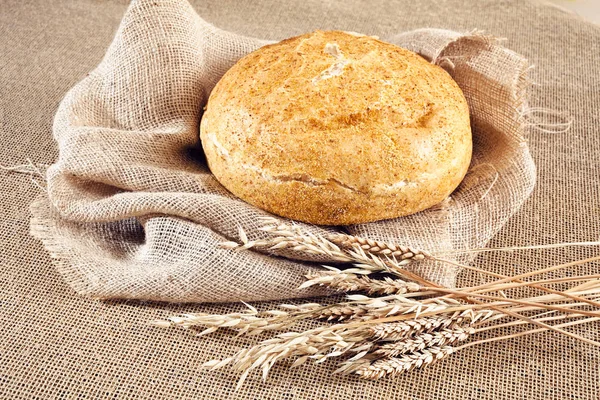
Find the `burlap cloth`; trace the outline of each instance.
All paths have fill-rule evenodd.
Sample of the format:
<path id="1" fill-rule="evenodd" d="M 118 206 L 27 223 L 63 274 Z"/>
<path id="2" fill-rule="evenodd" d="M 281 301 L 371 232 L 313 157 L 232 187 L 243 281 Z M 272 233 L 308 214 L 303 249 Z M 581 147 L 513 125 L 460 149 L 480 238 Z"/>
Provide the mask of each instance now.
<path id="1" fill-rule="evenodd" d="M 137 1 L 130 6 L 102 62 L 66 95 L 55 116 L 52 133 L 59 146 L 59 158 L 45 173 L 47 192 L 32 204 L 32 234 L 42 240 L 68 284 L 82 295 L 102 299 L 134 299 L 185 302 L 261 301 L 322 294 L 324 290 L 297 290 L 308 269 L 338 261 L 331 255 L 310 253 L 290 247 L 254 246 L 251 251 L 233 251 L 218 245 L 223 241 L 266 240 L 272 235 L 261 229 L 267 216 L 277 225 L 291 222 L 269 214 L 233 196 L 212 175 L 202 155 L 198 129 L 201 111 L 213 86 L 240 57 L 269 42 L 221 30 L 203 20 L 186 0 Z M 498 40 L 475 32 L 463 34 L 442 29 L 421 29 L 391 35 L 386 40 L 417 52 L 425 58 L 447 69 L 461 88 L 469 104 L 473 129 L 473 155 L 469 171 L 459 187 L 442 203 L 424 211 L 402 218 L 340 227 L 320 227 L 294 221 L 298 229 L 319 235 L 344 233 L 434 252 L 482 248 L 532 193 L 536 170 L 524 137 L 531 110 L 526 103 L 528 61 L 499 44 Z M 427 279 L 452 288 L 458 269 L 448 264 L 424 261 L 407 266 Z M 474 256 L 465 253 L 457 260 L 464 263 Z"/>
<path id="2" fill-rule="evenodd" d="M 28 204 L 40 193 L 25 177 L 11 176 L 4 179 L 0 233 L 2 238 L 1 307 L 3 340 L 0 345 L 0 390 L 4 398 L 106 398 L 333 398 L 597 398 L 600 360 L 596 349 L 547 333 L 495 345 L 469 349 L 432 367 L 395 380 L 365 382 L 343 377 L 329 377 L 332 367 L 325 366 L 275 370 L 267 384 L 252 378 L 241 391 L 233 394 L 235 375 L 229 372 L 207 373 L 198 369 L 202 362 L 234 351 L 246 342 L 225 336 L 198 339 L 186 333 L 160 330 L 146 326 L 147 321 L 183 310 L 226 312 L 238 306 L 186 306 L 95 301 L 78 297 L 60 278 L 40 244 L 28 235 L 29 221 Z M 597 62 L 600 45 L 600 28 L 559 10 L 534 3 L 484 1 L 473 7 L 469 1 L 430 1 L 363 4 L 303 1 L 289 6 L 268 2 L 256 4 L 220 1 L 193 5 L 204 18 L 225 30 L 267 39 L 278 39 L 318 28 L 338 28 L 389 37 L 393 33 L 429 26 L 465 31 L 477 28 L 509 39 L 505 45 L 526 56 L 538 67 L 531 74 L 537 84 L 532 91 L 531 105 L 568 112 L 575 120 L 570 133 L 550 135 L 539 130 L 530 132 L 529 143 L 538 168 L 538 185 L 533 197 L 494 239 L 494 246 L 598 239 L 600 206 L 598 183 L 600 140 L 598 136 L 600 89 L 600 67 Z M 35 162 L 50 163 L 57 157 L 56 148 L 50 136 L 52 117 L 64 93 L 99 63 L 127 5 L 104 2 L 64 2 L 52 6 L 15 3 L 3 3 L 0 73 L 2 164 L 18 164 L 27 156 Z M 553 251 L 487 255 L 477 260 L 480 265 L 495 266 L 498 272 L 517 273 L 537 266 L 589 256 L 594 250 L 571 248 Z M 579 333 L 597 337 L 597 325 L 578 329 Z M 477 278 L 465 273 L 459 277 L 463 284 Z M 590 273 L 598 268 L 590 264 L 579 271 Z"/>

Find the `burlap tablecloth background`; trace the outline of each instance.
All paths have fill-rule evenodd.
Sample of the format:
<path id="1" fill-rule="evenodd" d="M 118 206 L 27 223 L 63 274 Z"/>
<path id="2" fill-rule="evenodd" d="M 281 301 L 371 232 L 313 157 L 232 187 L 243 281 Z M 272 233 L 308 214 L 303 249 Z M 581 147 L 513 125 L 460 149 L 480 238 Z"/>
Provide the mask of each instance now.
<path id="1" fill-rule="evenodd" d="M 79 297 L 61 281 L 40 243 L 29 236 L 29 204 L 39 192 L 25 176 L 3 175 L 0 196 L 0 317 L 3 323 L 0 340 L 0 397 L 10 399 L 33 398 L 374 398 L 557 398 L 596 399 L 600 386 L 600 356 L 597 349 L 548 333 L 464 351 L 432 367 L 397 379 L 370 383 L 344 377 L 329 378 L 330 366 L 307 366 L 296 370 L 276 369 L 267 384 L 253 377 L 240 392 L 233 392 L 236 375 L 228 371 L 207 373 L 198 369 L 204 361 L 219 354 L 226 345 L 234 352 L 244 341 L 222 336 L 198 339 L 183 331 L 161 330 L 147 326 L 147 321 L 183 310 L 227 311 L 236 306 L 185 306 L 95 301 Z M 507 46 L 529 58 L 536 65 L 531 105 L 569 112 L 575 123 L 566 135 L 531 131 L 530 144 L 538 169 L 538 186 L 532 198 L 491 243 L 496 246 L 598 239 L 600 234 L 600 62 L 600 28 L 555 8 L 521 0 L 500 1 L 434 0 L 379 2 L 337 1 L 323 2 L 308 0 L 283 4 L 268 0 L 259 4 L 223 0 L 192 3 L 203 18 L 226 30 L 267 39 L 279 39 L 319 28 L 334 28 L 384 36 L 401 31 L 429 26 L 457 30 L 482 29 L 491 34 L 508 38 Z M 56 147 L 51 138 L 51 120 L 64 93 L 99 63 L 126 8 L 126 1 L 62 1 L 52 3 L 5 1 L 0 6 L 0 163 L 14 166 L 29 156 L 34 162 L 51 163 L 56 157 Z M 591 256 L 595 250 L 571 248 L 561 250 L 480 256 L 479 265 L 503 265 L 498 272 L 518 273 L 536 266 Z M 598 339 L 598 325 L 578 328 L 577 332 Z M 579 272 L 598 271 L 598 265 L 588 265 Z"/>

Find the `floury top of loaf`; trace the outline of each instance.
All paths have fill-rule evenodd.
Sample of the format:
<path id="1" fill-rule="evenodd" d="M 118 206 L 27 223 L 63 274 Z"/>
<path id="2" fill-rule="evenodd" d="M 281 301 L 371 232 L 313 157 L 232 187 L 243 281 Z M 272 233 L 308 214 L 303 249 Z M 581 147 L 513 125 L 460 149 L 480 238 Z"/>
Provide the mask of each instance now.
<path id="1" fill-rule="evenodd" d="M 347 225 L 398 217 L 424 210 L 444 200 L 459 184 L 466 174 L 471 159 L 472 145 L 468 106 L 463 93 L 447 72 L 412 52 L 371 37 L 336 31 L 317 31 L 263 47 L 239 60 L 221 79 L 211 93 L 200 125 L 200 136 L 210 169 L 221 183 L 235 195 L 251 204 L 283 217 L 323 225 Z"/>

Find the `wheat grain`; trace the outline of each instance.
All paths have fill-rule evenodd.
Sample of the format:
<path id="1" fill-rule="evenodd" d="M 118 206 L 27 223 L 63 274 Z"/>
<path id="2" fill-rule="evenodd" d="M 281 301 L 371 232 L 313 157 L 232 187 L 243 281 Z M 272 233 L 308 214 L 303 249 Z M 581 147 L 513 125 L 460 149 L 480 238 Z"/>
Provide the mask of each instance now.
<path id="1" fill-rule="evenodd" d="M 444 299 L 438 298 L 430 299 L 424 302 L 405 297 L 401 294 L 394 294 L 381 297 L 370 297 L 358 294 L 347 295 L 347 301 L 328 305 L 321 305 L 317 303 L 311 303 L 296 305 L 283 304 L 279 307 L 289 310 L 289 318 L 310 318 L 340 321 L 348 319 L 357 319 L 363 321 L 374 320 L 401 314 L 418 316 L 423 313 L 441 313 L 448 309 L 450 313 L 454 313 L 453 308 L 462 304 L 451 298 Z"/>
<path id="2" fill-rule="evenodd" d="M 406 246 L 390 244 L 380 241 L 344 234 L 329 234 L 326 238 L 337 245 L 341 248 L 351 248 L 360 247 L 366 252 L 376 255 L 394 257 L 399 260 L 405 260 L 409 259 L 414 260 L 422 260 L 431 256 L 428 253 L 422 250 L 416 249 Z"/>
<path id="3" fill-rule="evenodd" d="M 394 245 L 344 234 L 331 234 L 326 237 L 303 230 L 299 225 L 281 223 L 273 218 L 262 218 L 264 226 L 259 229 L 270 234 L 273 238 L 250 241 L 241 226 L 238 233 L 241 244 L 229 241 L 220 244 L 221 248 L 234 249 L 249 249 L 253 248 L 273 250 L 280 250 L 287 249 L 313 255 L 325 256 L 334 261 L 355 263 L 356 268 L 353 273 L 367 274 L 382 271 L 402 276 L 402 267 L 412 262 L 430 258 L 429 254 L 423 251 L 404 246 Z"/>
<path id="4" fill-rule="evenodd" d="M 394 357 L 423 350 L 432 347 L 446 345 L 465 340 L 474 333 L 474 329 L 469 327 L 457 327 L 450 329 L 445 328 L 431 333 L 421 333 L 407 340 L 391 342 L 381 345 L 371 353 L 376 356 L 389 357 Z"/>
<path id="5" fill-rule="evenodd" d="M 469 328 L 461 328 L 458 324 L 464 321 L 475 321 L 478 317 L 470 317 L 470 313 L 455 313 L 450 316 L 430 317 L 398 323 L 380 324 L 372 326 L 354 323 L 325 326 L 302 332 L 288 332 L 279 334 L 252 347 L 240 351 L 232 357 L 222 360 L 211 360 L 203 365 L 208 368 L 217 369 L 229 365 L 242 372 L 239 385 L 247 376 L 250 371 L 258 368 L 262 369 L 264 378 L 278 360 L 291 357 L 298 357 L 293 366 L 297 366 L 309 360 L 319 363 L 331 358 L 343 356 L 350 351 L 359 352 L 341 368 L 339 372 L 357 372 L 368 378 L 387 370 L 383 375 L 397 373 L 375 361 L 371 364 L 373 357 L 402 354 L 412 349 L 416 352 L 401 359 L 388 358 L 392 363 L 404 362 L 406 370 L 430 363 L 433 357 L 441 357 L 435 352 L 439 346 L 464 339 L 473 331 Z M 232 314 L 225 316 L 204 315 L 188 316 L 183 320 L 171 319 L 173 323 L 184 326 L 199 323 L 212 326 L 209 330 L 221 327 L 237 329 L 253 324 L 252 330 L 264 331 L 268 325 L 258 315 L 254 309 L 249 312 Z M 399 343 L 394 349 L 388 345 L 375 344 L 380 340 L 408 339 L 403 348 Z M 315 308 L 314 302 L 308 305 L 286 307 L 297 312 L 312 313 Z M 362 302 L 362 312 L 366 312 L 373 299 L 349 296 L 349 298 Z M 345 314 L 356 316 L 358 310 L 349 308 Z M 337 308 L 337 314 L 344 314 L 341 309 Z M 289 317 L 285 311 L 280 317 Z M 329 309 L 336 310 L 337 305 Z M 434 334 L 428 333 L 437 330 Z"/>
<path id="6" fill-rule="evenodd" d="M 319 319 L 325 319 L 329 321 L 335 320 L 336 321 L 342 321 L 346 319 L 352 319 L 361 318 L 367 315 L 369 311 L 369 309 L 361 305 L 333 305 L 318 311 L 313 314 L 314 318 Z"/>
<path id="7" fill-rule="evenodd" d="M 333 357 L 339 357 L 353 348 L 356 344 L 364 341 L 369 336 L 369 331 L 363 327 L 351 328 L 344 324 L 336 325 L 318 328 L 303 332 L 288 332 L 280 334 L 271 339 L 265 340 L 254 346 L 240 351 L 233 356 L 223 360 L 212 360 L 202 365 L 206 368 L 218 369 L 230 364 L 235 369 L 243 372 L 238 385 L 240 385 L 247 376 L 249 372 L 257 368 L 261 368 L 265 380 L 269 371 L 276 362 L 282 359 L 292 357 L 299 357 L 293 365 L 297 366 L 310 359 L 318 363 Z"/>
<path id="8" fill-rule="evenodd" d="M 198 334 L 200 336 L 212 333 L 220 329 L 228 329 L 236 331 L 240 334 L 255 335 L 262 333 L 266 331 L 279 330 L 290 327 L 295 321 L 291 318 L 290 314 L 280 310 L 272 310 L 261 313 L 264 317 L 259 315 L 255 309 L 248 312 L 242 313 L 235 313 L 222 315 L 218 314 L 197 313 L 171 317 L 164 321 L 155 321 L 154 325 L 163 327 L 172 326 L 179 326 L 185 328 L 194 328 L 202 326 L 207 328 Z"/>
<path id="9" fill-rule="evenodd" d="M 475 330 L 469 327 L 464 328 L 460 327 L 456 327 L 452 329 L 443 329 L 430 333 L 418 333 L 412 337 L 407 337 L 397 341 L 381 344 L 381 343 L 368 340 L 353 349 L 358 354 L 342 363 L 335 373 L 349 374 L 361 370 L 368 370 L 368 367 L 378 360 L 383 359 L 389 359 L 404 355 L 414 354 L 465 340 L 473 334 Z"/>
<path id="10" fill-rule="evenodd" d="M 356 291 L 362 291 L 371 294 L 404 294 L 410 292 L 417 292 L 421 290 L 421 286 L 419 284 L 398 279 L 392 279 L 384 276 L 383 280 L 379 280 L 373 279 L 367 276 L 362 276 L 332 267 L 327 267 L 330 271 L 310 272 L 304 276 L 309 279 L 299 287 L 305 288 L 316 285 L 326 286 L 337 291 L 347 292 Z"/>
<path id="11" fill-rule="evenodd" d="M 444 315 L 419 318 L 406 321 L 383 323 L 371 326 L 372 337 L 377 340 L 399 340 L 436 330 L 461 328 L 465 324 L 473 324 L 478 321 L 488 318 L 493 314 L 488 310 L 483 310 L 473 311 L 469 310 L 464 312 L 457 312 L 451 315 Z"/>
<path id="12" fill-rule="evenodd" d="M 416 368 L 424 367 L 444 358 L 453 353 L 453 348 L 448 345 L 443 347 L 433 347 L 404 356 L 400 358 L 394 358 L 394 357 L 378 360 L 371 364 L 363 365 L 354 371 L 354 373 L 365 379 L 378 379 L 387 376 L 396 376 Z"/>
<path id="13" fill-rule="evenodd" d="M 520 336 L 516 334 L 472 342 L 455 347 L 449 347 L 491 327 L 477 329 L 483 322 L 502 327 L 497 321 L 509 317 L 518 319 L 503 325 L 509 326 L 527 323 L 538 325 L 543 328 L 522 333 L 526 334 L 550 330 L 562 332 L 559 328 L 598 320 L 598 312 L 577 308 L 596 304 L 586 300 L 600 294 L 600 280 L 591 278 L 567 291 L 526 298 L 504 298 L 482 294 L 519 286 L 563 282 L 565 278 L 532 282 L 521 282 L 516 280 L 582 263 L 570 263 L 512 277 L 498 276 L 499 280 L 474 287 L 454 290 L 429 285 L 412 274 L 402 268 L 410 262 L 435 258 L 422 251 L 342 234 L 318 235 L 305 231 L 298 225 L 283 224 L 274 219 L 266 219 L 263 230 L 271 234 L 272 238 L 251 241 L 241 228 L 239 232 L 240 243 L 226 242 L 223 247 L 245 249 L 257 247 L 291 250 L 326 256 L 331 259 L 355 264 L 345 270 L 327 266 L 325 271 L 309 272 L 301 289 L 319 284 L 341 292 L 363 292 L 369 294 L 348 294 L 345 301 L 327 305 L 313 303 L 280 305 L 280 309 L 259 312 L 249 305 L 249 311 L 224 315 L 188 314 L 157 322 L 157 326 L 205 327 L 201 334 L 227 329 L 250 335 L 279 330 L 285 331 L 222 360 L 211 360 L 203 365 L 208 368 L 217 369 L 228 365 L 241 372 L 239 387 L 253 369 L 261 369 L 264 379 L 275 363 L 286 358 L 296 358 L 292 368 L 309 361 L 319 363 L 334 358 L 345 360 L 336 373 L 354 373 L 365 379 L 376 379 L 386 376 L 393 376 L 428 365 L 470 345 Z M 295 322 L 303 319 L 325 320 L 319 327 L 301 332 L 290 331 Z M 543 313 L 529 318 L 517 313 L 535 310 L 552 310 L 563 314 L 556 317 L 545 317 Z M 595 317 L 551 326 L 543 322 L 586 315 Z M 371 274 L 375 272 L 393 273 L 404 279 L 374 279 Z M 596 345 L 600 344 L 571 333 L 570 336 Z M 552 306 L 558 301 L 563 306 Z"/>

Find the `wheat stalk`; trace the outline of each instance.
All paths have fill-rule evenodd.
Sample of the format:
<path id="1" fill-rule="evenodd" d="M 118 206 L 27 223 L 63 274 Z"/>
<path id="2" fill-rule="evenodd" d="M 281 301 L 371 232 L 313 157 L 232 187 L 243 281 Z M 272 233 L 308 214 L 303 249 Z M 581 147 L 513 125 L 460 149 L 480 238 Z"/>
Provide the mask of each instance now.
<path id="1" fill-rule="evenodd" d="M 342 360 L 337 373 L 354 374 L 366 379 L 376 379 L 386 376 L 395 376 L 414 369 L 429 365 L 459 350 L 475 345 L 551 330 L 600 347 L 599 342 L 565 331 L 561 328 L 600 320 L 600 275 L 522 281 L 540 274 L 600 260 L 600 256 L 546 268 L 511 277 L 489 272 L 496 280 L 473 287 L 454 289 L 440 287 L 403 269 L 408 263 L 423 260 L 440 260 L 426 252 L 344 234 L 315 235 L 294 224 L 283 224 L 274 219 L 265 219 L 263 229 L 272 237 L 251 241 L 241 228 L 238 235 L 242 243 L 228 242 L 221 244 L 225 248 L 245 250 L 253 248 L 284 249 L 327 257 L 331 260 L 354 264 L 346 269 L 328 267 L 323 271 L 306 273 L 307 280 L 300 288 L 318 285 L 348 294 L 345 300 L 332 304 L 283 304 L 277 309 L 260 312 L 248 304 L 247 311 L 222 315 L 186 314 L 155 323 L 159 326 L 177 326 L 196 329 L 202 327 L 201 336 L 224 328 L 247 336 L 275 332 L 274 336 L 222 360 L 211 360 L 203 365 L 208 369 L 218 369 L 229 365 L 241 373 L 239 388 L 252 370 L 261 369 L 264 380 L 275 363 L 283 359 L 295 358 L 292 368 L 310 361 L 320 363 L 332 359 Z M 458 344 L 480 333 L 525 324 L 539 325 L 537 329 Z M 545 291 L 544 295 L 521 298 L 509 297 L 502 291 L 527 286 Z M 307 319 L 318 321 L 318 328 L 294 332 L 296 322 Z M 580 281 L 568 290 L 558 291 L 544 285 Z M 393 279 L 388 276 L 375 277 L 375 273 L 393 274 L 400 278 Z M 553 325 L 547 324 L 565 319 L 575 319 Z M 529 317 L 522 313 L 539 312 Z"/>
<path id="2" fill-rule="evenodd" d="M 230 364 L 236 370 L 243 371 L 238 384 L 238 388 L 242 385 L 249 372 L 260 367 L 263 378 L 265 380 L 273 364 L 282 359 L 292 357 L 299 357 L 292 366 L 297 366 L 311 359 L 318 363 L 333 357 L 338 357 L 349 351 L 357 344 L 368 338 L 369 330 L 362 327 L 355 328 L 343 324 L 328 326 L 302 332 L 288 332 L 280 334 L 271 339 L 265 340 L 254 346 L 240 351 L 233 356 L 223 360 L 212 360 L 204 363 L 203 367 L 215 370 Z"/>
<path id="3" fill-rule="evenodd" d="M 385 376 L 394 376 L 432 363 L 467 345 L 455 349 L 447 345 L 465 340 L 477 331 L 472 326 L 499 314 L 490 310 L 467 308 L 461 311 L 452 311 L 453 304 L 427 311 L 436 315 L 418 318 L 414 311 L 405 321 L 389 322 L 385 318 L 323 326 L 303 332 L 284 332 L 223 360 L 212 360 L 204 364 L 205 368 L 216 369 L 229 365 L 242 373 L 238 387 L 253 369 L 261 369 L 265 379 L 275 363 L 282 359 L 295 357 L 294 367 L 311 360 L 318 363 L 333 358 L 343 358 L 352 353 L 357 353 L 347 360 L 337 372 L 354 373 L 365 379 L 375 379 Z M 387 315 L 390 304 L 398 303 L 414 308 L 413 301 L 397 295 L 374 298 L 357 295 L 349 295 L 347 303 L 324 306 L 314 303 L 281 306 L 282 310 L 272 310 L 261 313 L 249 305 L 249 311 L 225 315 L 190 314 L 169 319 L 169 324 L 190 327 L 200 325 L 210 326 L 202 334 L 214 332 L 218 328 L 232 329 L 244 334 L 251 334 L 290 328 L 295 316 L 319 318 L 325 315 L 324 310 L 356 306 L 341 314 L 351 316 L 358 313 L 381 315 Z M 589 284 L 579 286 L 580 290 L 593 286 Z M 589 318 L 588 323 L 599 318 Z M 540 321 L 549 319 L 539 317 Z"/>
<path id="4" fill-rule="evenodd" d="M 342 364 L 335 372 L 345 374 L 354 373 L 360 375 L 365 371 L 373 369 L 380 370 L 377 363 L 380 360 L 388 361 L 386 360 L 394 359 L 398 356 L 406 356 L 414 360 L 415 356 L 419 356 L 428 351 L 468 339 L 475 331 L 472 327 L 459 327 L 451 329 L 446 328 L 430 333 L 419 333 L 415 336 L 407 339 L 380 344 L 369 342 L 360 347 L 361 352 Z"/>
<path id="5" fill-rule="evenodd" d="M 229 248 L 249 249 L 255 247 L 270 247 L 270 250 L 288 248 L 309 254 L 326 256 L 335 261 L 350 262 L 355 263 L 354 268 L 343 272 L 365 275 L 375 272 L 387 272 L 418 283 L 435 287 L 436 285 L 403 268 L 413 261 L 429 260 L 441 262 L 482 273 L 495 277 L 522 283 L 517 277 L 512 278 L 459 263 L 432 255 L 424 251 L 404 246 L 389 244 L 383 242 L 340 233 L 330 234 L 325 237 L 303 231 L 302 227 L 296 224 L 286 224 L 270 217 L 262 218 L 264 225 L 261 229 L 276 236 L 269 240 L 249 241 L 247 235 L 240 226 L 239 235 L 242 245 L 235 242 L 223 242 L 221 246 Z M 596 307 L 600 307 L 600 303 L 576 297 L 571 294 L 555 290 L 533 283 L 525 284 L 545 292 L 559 294 L 572 299 L 585 302 Z M 566 245 L 595 245 L 597 242 L 577 242 Z M 557 247 L 556 245 L 548 246 L 529 246 L 533 248 Z M 502 248 L 497 251 L 504 251 L 508 248 Z M 478 302 L 471 299 L 470 302 Z"/>
<path id="6" fill-rule="evenodd" d="M 466 310 L 461 312 L 455 312 L 449 315 L 440 315 L 428 317 L 417 318 L 405 321 L 382 323 L 378 324 L 371 327 L 372 337 L 377 340 L 399 340 L 438 330 L 451 329 L 457 329 L 467 325 L 473 325 L 478 322 L 484 321 L 496 314 L 492 311 L 488 310 L 480 310 L 476 311 L 470 310 Z"/>
<path id="7" fill-rule="evenodd" d="M 468 327 L 458 327 L 451 329 L 445 328 L 441 330 L 430 333 L 423 333 L 416 336 L 407 341 L 398 341 L 381 345 L 373 351 L 373 356 L 394 357 L 401 355 L 423 350 L 432 347 L 445 345 L 466 340 L 471 335 L 475 332 L 474 328 Z"/>
<path id="8" fill-rule="evenodd" d="M 380 241 L 358 237 L 346 234 L 330 234 L 325 238 L 342 248 L 352 249 L 359 247 L 368 253 L 381 256 L 385 256 L 395 258 L 398 260 L 410 260 L 414 261 L 423 260 L 430 257 L 430 254 L 424 251 L 410 247 L 390 244 Z"/>
<path id="9" fill-rule="evenodd" d="M 396 376 L 404 373 L 416 368 L 424 367 L 444 358 L 453 353 L 454 349 L 449 346 L 439 347 L 435 346 L 398 358 L 391 357 L 384 359 L 378 360 L 371 364 L 362 365 L 353 372 L 364 379 L 378 379 L 387 376 Z"/>
<path id="10" fill-rule="evenodd" d="M 329 271 L 309 272 L 305 276 L 308 280 L 301 285 L 300 289 L 307 288 L 314 285 L 326 286 L 337 291 L 345 292 L 362 291 L 371 294 L 405 294 L 409 292 L 419 292 L 423 288 L 418 284 L 414 282 L 409 282 L 399 279 L 393 279 L 386 277 L 381 280 L 374 279 L 363 275 L 359 275 L 343 270 L 328 266 L 324 266 Z"/>
<path id="11" fill-rule="evenodd" d="M 244 250 L 253 249 L 281 250 L 286 249 L 312 255 L 326 256 L 333 261 L 355 263 L 354 273 L 366 275 L 375 272 L 383 271 L 397 275 L 420 279 L 404 270 L 403 267 L 415 261 L 419 261 L 429 258 L 434 259 L 424 251 L 404 246 L 399 246 L 349 235 L 341 234 L 332 234 L 325 236 L 316 235 L 310 232 L 304 231 L 299 225 L 282 223 L 272 218 L 262 218 L 264 225 L 260 230 L 268 233 L 273 237 L 266 239 L 250 241 L 247 235 L 241 227 L 238 228 L 238 233 L 241 243 L 230 241 L 220 243 L 221 248 Z"/>
<path id="12" fill-rule="evenodd" d="M 224 328 L 237 331 L 240 334 L 257 335 L 267 331 L 279 330 L 290 327 L 295 321 L 288 312 L 277 310 L 270 310 L 262 313 L 262 317 L 254 307 L 249 306 L 252 310 L 242 313 L 236 313 L 221 315 L 207 314 L 203 313 L 187 314 L 171 317 L 164 321 L 153 321 L 154 325 L 162 327 L 175 326 L 179 326 L 185 328 L 193 328 L 201 326 L 207 327 L 197 335 L 199 336 L 209 334 Z"/>
<path id="13" fill-rule="evenodd" d="M 423 358 L 423 354 L 431 351 L 438 345 L 463 340 L 472 332 L 471 328 L 460 328 L 455 325 L 464 320 L 467 314 L 449 317 L 445 321 L 443 317 L 424 319 L 416 323 L 408 322 L 396 325 L 391 324 L 370 326 L 358 324 L 343 324 L 329 325 L 302 332 L 288 332 L 279 334 L 254 346 L 240 351 L 233 356 L 222 360 L 213 360 L 206 362 L 203 367 L 215 370 L 230 365 L 235 369 L 243 372 L 238 385 L 242 384 L 250 371 L 260 368 L 265 380 L 269 371 L 276 362 L 284 358 L 297 357 L 293 366 L 298 366 L 309 360 L 319 363 L 331 358 L 341 357 L 352 351 L 359 353 L 350 359 L 349 366 L 344 369 L 361 375 L 363 361 L 358 360 L 367 353 L 378 358 L 386 347 L 378 346 L 374 352 L 367 349 L 373 347 L 369 342 L 374 343 L 383 339 L 388 340 L 408 339 L 405 345 L 407 349 L 414 348 L 412 352 L 414 367 L 418 366 L 415 355 Z M 241 324 L 238 318 L 233 324 L 227 317 L 217 322 L 223 327 L 230 328 Z M 424 359 L 423 364 L 432 362 Z M 372 365 L 376 365 L 378 361 L 374 361 Z M 427 332 L 436 330 L 433 334 Z M 474 317 L 468 321 L 475 321 Z"/>

